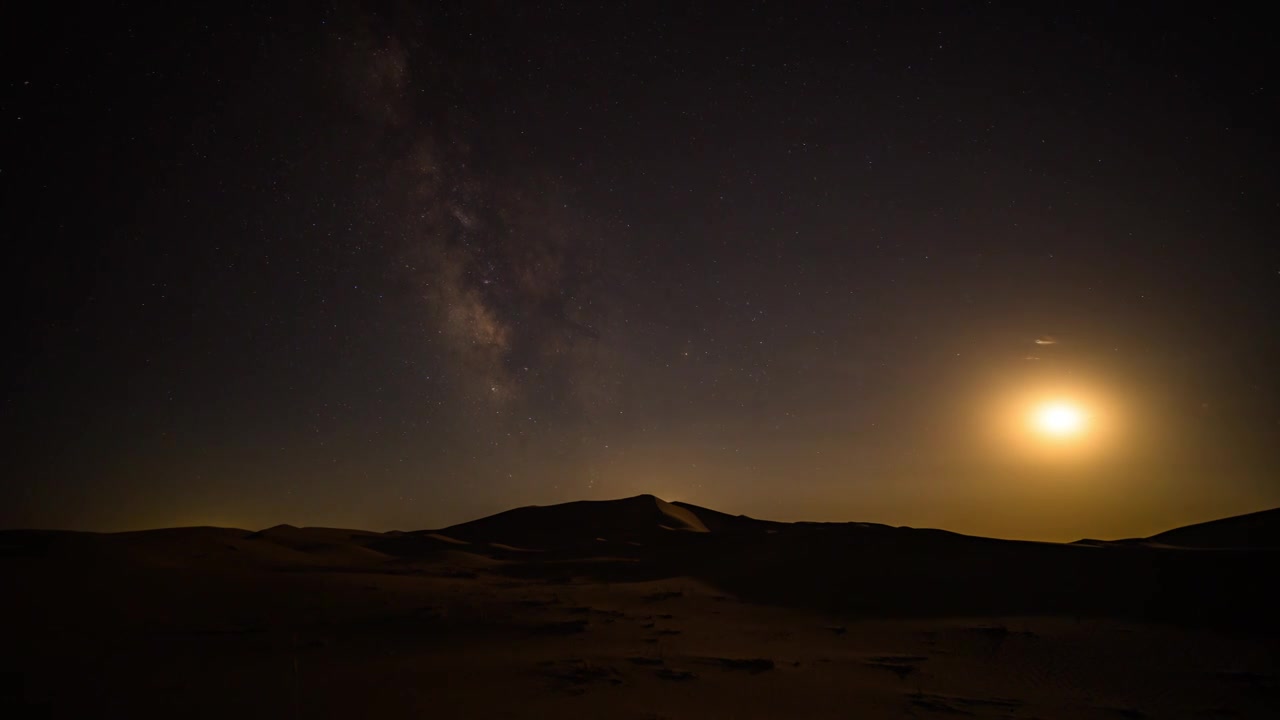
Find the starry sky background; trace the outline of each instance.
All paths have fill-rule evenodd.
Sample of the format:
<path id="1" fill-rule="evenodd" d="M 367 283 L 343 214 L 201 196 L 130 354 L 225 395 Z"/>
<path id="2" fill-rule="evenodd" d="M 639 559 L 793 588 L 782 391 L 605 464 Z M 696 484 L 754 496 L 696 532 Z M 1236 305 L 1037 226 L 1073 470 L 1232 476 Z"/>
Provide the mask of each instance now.
<path id="1" fill-rule="evenodd" d="M 907 7 L 881 2 L 809 11 L 783 3 L 746 3 L 732 11 L 658 4 L 340 3 L 161 10 L 117 3 L 6 26 L 31 48 L 7 72 L 3 181 L 7 279 L 6 478 L 0 491 L 0 525 L 105 530 L 200 524 L 258 528 L 282 522 L 387 530 L 437 527 L 518 505 L 648 493 L 767 518 L 872 521 L 1032 539 L 1139 536 L 1180 524 L 1280 505 L 1280 259 L 1275 97 L 1268 25 L 1246 12 L 1156 3 Z M 1033 463 L 980 442 L 975 418 L 996 388 L 1083 380 L 1125 409 L 1129 423 L 1109 451 L 1085 462 Z"/>

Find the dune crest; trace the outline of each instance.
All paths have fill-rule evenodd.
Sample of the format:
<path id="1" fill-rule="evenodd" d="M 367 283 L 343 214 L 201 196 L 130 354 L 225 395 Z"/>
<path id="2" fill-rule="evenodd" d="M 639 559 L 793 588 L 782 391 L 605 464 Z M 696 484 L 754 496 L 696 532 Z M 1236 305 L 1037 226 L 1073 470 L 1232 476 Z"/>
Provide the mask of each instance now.
<path id="1" fill-rule="evenodd" d="M 547 506 L 526 506 L 435 531 L 448 537 L 467 541 L 499 543 L 521 547 L 543 547 L 575 540 L 592 541 L 598 538 L 610 541 L 643 541 L 663 532 L 708 533 L 708 528 L 692 510 L 662 500 L 652 495 L 645 494 L 623 499 L 596 501 L 579 501 Z"/>
<path id="2" fill-rule="evenodd" d="M 1204 522 L 1172 529 L 1147 538 L 1151 542 L 1184 547 L 1215 548 L 1280 548 L 1280 508 Z"/>

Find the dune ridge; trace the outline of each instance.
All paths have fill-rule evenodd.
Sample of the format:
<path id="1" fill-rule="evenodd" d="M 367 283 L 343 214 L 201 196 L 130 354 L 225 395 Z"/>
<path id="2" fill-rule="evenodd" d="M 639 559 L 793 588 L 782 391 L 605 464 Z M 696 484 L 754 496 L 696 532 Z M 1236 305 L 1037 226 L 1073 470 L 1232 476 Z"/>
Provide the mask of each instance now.
<path id="1" fill-rule="evenodd" d="M 1186 718 L 1274 716 L 1279 595 L 1267 580 L 1280 550 L 1239 546 L 1240 538 L 1265 540 L 1275 511 L 1173 530 L 1163 542 L 1068 544 L 1011 541 L 868 523 L 778 523 L 645 496 L 517 509 L 445 528 L 386 532 L 280 525 L 258 531 L 197 526 L 111 534 L 23 530 L 0 532 L 0 569 L 13 589 L 0 595 L 0 616 L 10 620 L 4 677 L 18 683 L 18 717 L 406 717 L 795 717 Z M 1219 546 L 1179 547 L 1173 541 Z"/>
<path id="2" fill-rule="evenodd" d="M 1053 543 L 1002 540 L 870 523 L 784 523 L 731 515 L 685 503 L 670 503 L 650 494 L 621 499 L 523 507 L 440 529 L 382 533 L 345 529 L 278 526 L 255 532 L 213 528 L 172 529 L 112 534 L 11 531 L 0 533 L 0 553 L 15 557 L 65 558 L 67 562 L 107 561 L 185 568 L 309 568 L 379 572 L 404 563 L 427 561 L 446 564 L 463 574 L 482 566 L 512 577 L 580 578 L 610 582 L 692 577 L 752 602 L 889 616 L 992 615 L 1006 613 L 1065 614 L 1146 619 L 1198 625 L 1276 627 L 1280 595 L 1258 581 L 1260 570 L 1280 559 L 1272 542 L 1280 511 L 1274 510 L 1175 529 L 1140 541 Z"/>

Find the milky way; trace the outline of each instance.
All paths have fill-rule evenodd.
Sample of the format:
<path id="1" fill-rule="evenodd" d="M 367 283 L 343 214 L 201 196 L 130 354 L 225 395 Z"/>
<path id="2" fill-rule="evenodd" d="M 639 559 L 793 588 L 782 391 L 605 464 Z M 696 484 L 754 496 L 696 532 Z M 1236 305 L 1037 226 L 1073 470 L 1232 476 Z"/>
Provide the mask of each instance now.
<path id="1" fill-rule="evenodd" d="M 418 291 L 427 322 L 422 329 L 442 346 L 449 361 L 446 380 L 459 385 L 465 410 L 563 421 L 600 412 L 616 378 L 609 378 L 602 331 L 608 315 L 599 288 L 606 281 L 600 259 L 605 230 L 586 221 L 571 205 L 570 194 L 551 176 L 533 167 L 486 173 L 467 133 L 469 119 L 431 102 L 434 81 L 447 73 L 436 68 L 435 77 L 416 77 L 413 54 L 396 35 L 373 37 L 367 32 L 351 47 L 339 48 L 341 62 L 351 69 L 347 97 L 370 122 L 366 129 L 387 152 L 381 188 L 372 200 L 372 209 L 397 241 L 395 262 Z M 418 65 L 438 65 L 430 48 L 417 50 Z"/>

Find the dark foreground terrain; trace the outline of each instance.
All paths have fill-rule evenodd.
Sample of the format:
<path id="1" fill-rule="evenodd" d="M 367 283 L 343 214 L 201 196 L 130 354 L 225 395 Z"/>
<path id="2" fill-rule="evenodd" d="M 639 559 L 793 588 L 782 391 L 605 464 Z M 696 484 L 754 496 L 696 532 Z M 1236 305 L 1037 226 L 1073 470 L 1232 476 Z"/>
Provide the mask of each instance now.
<path id="1" fill-rule="evenodd" d="M 1062 544 L 1003 541 L 871 524 L 772 523 L 642 496 L 623 500 L 524 508 L 437 531 L 390 533 L 282 526 L 260 531 L 202 527 L 115 534 L 27 531 L 0 532 L 4 635 L 0 710 L 10 717 L 94 717 L 378 718 L 382 717 L 741 718 L 1219 718 L 1280 717 L 1280 593 L 1276 581 L 1280 510 L 1173 530 L 1151 538 Z"/>

